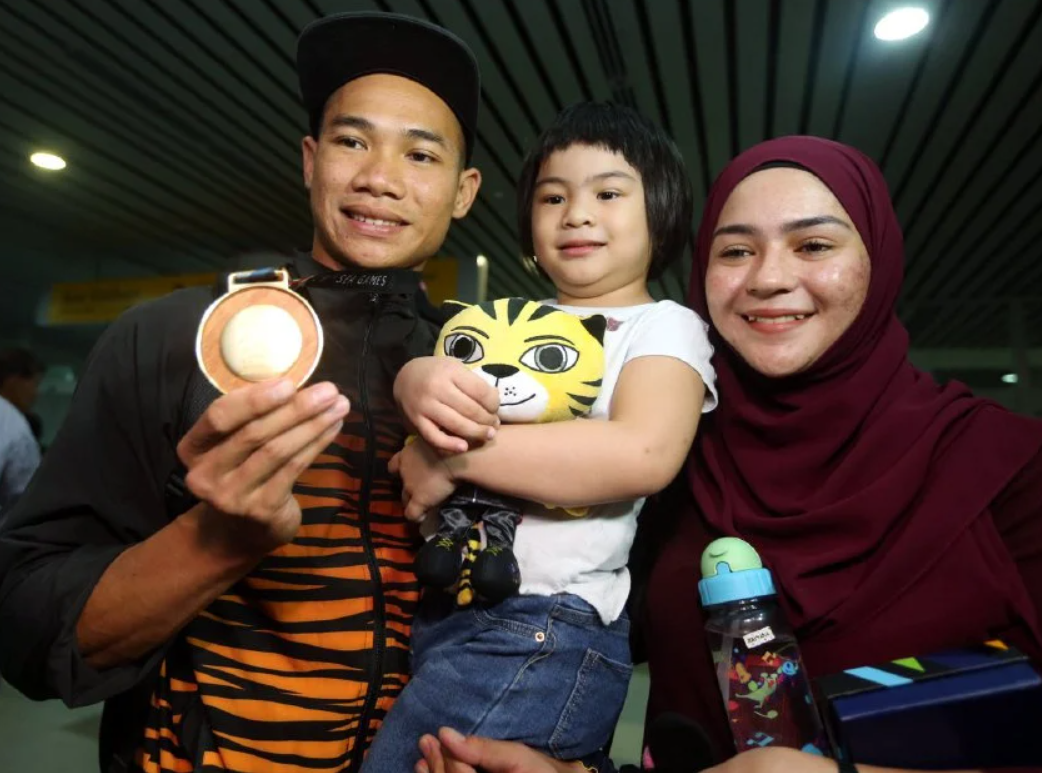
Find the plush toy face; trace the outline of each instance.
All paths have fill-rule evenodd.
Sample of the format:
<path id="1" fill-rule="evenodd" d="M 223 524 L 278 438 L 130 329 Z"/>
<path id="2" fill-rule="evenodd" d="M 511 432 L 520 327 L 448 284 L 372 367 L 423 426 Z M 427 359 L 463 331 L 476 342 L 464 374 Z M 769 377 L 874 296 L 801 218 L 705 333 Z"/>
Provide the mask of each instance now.
<path id="1" fill-rule="evenodd" d="M 589 413 L 599 391 L 604 371 L 603 338 L 607 320 L 601 315 L 581 318 L 534 301 L 513 298 L 497 300 L 474 306 L 450 302 L 443 307 L 457 312 L 442 328 L 435 355 L 456 357 L 500 392 L 500 419 L 514 423 L 542 423 L 569 419 Z"/>

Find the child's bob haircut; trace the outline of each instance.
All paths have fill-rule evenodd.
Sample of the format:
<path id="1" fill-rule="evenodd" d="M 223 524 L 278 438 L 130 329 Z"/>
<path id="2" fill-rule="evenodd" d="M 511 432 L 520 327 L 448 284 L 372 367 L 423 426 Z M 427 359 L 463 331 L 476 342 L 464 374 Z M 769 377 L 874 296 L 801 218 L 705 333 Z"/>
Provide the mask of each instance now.
<path id="1" fill-rule="evenodd" d="M 522 254 L 529 256 L 534 254 L 532 231 L 532 207 L 539 170 L 550 155 L 575 145 L 595 146 L 621 154 L 629 165 L 639 172 L 643 188 L 651 247 L 649 279 L 657 279 L 668 265 L 691 252 L 693 204 L 691 185 L 681 153 L 668 135 L 656 125 L 628 107 L 610 103 L 582 102 L 564 109 L 541 135 L 523 162 L 517 191 L 518 221 Z"/>

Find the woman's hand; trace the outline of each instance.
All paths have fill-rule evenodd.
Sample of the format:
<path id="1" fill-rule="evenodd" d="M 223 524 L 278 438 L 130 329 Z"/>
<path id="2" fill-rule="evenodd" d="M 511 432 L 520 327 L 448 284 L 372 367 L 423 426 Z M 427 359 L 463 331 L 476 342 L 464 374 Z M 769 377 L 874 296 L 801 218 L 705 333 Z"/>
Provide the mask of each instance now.
<path id="1" fill-rule="evenodd" d="M 585 770 L 581 764 L 557 761 L 519 743 L 492 740 L 475 736 L 465 737 L 450 728 L 441 728 L 438 738 L 426 734 L 420 741 L 420 748 L 425 758 L 416 764 L 415 773 L 475 773 L 479 770 L 485 773 L 580 773 Z"/>
<path id="2" fill-rule="evenodd" d="M 438 506 L 452 494 L 458 482 L 448 461 L 421 438 L 417 438 L 389 461 L 389 471 L 400 476 L 402 481 L 402 498 L 406 518 L 413 521 L 422 521 L 428 511 Z"/>
<path id="3" fill-rule="evenodd" d="M 804 753 L 794 749 L 779 747 L 766 747 L 754 749 L 741 753 L 721 764 L 708 769 L 703 773 L 836 773 L 836 762 L 827 758 Z"/>
<path id="4" fill-rule="evenodd" d="M 430 356 L 413 359 L 401 369 L 394 383 L 394 397 L 407 421 L 424 440 L 434 448 L 444 453 L 463 453 L 472 445 L 480 444 L 492 438 L 498 425 L 499 392 L 455 358 Z"/>
<path id="5" fill-rule="evenodd" d="M 751 750 L 737 755 L 726 762 L 708 769 L 703 773 L 835 773 L 837 769 L 835 760 L 820 756 L 803 753 L 794 749 L 778 747 L 768 747 Z M 858 763 L 856 767 L 859 773 L 922 773 L 911 769 L 872 766 Z M 983 770 L 950 770 L 943 773 L 987 773 Z M 1009 773 L 1028 769 L 1010 768 Z"/>

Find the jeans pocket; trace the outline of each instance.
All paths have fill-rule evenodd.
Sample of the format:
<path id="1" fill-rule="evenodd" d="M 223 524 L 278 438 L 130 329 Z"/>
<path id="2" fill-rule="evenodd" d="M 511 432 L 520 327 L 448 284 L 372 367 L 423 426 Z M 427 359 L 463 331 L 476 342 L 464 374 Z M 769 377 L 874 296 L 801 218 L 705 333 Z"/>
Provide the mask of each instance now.
<path id="1" fill-rule="evenodd" d="M 588 649 L 585 654 L 574 685 L 550 740 L 550 750 L 558 759 L 576 759 L 598 751 L 606 744 L 617 722 L 625 701 L 633 668 L 631 664 L 613 660 L 594 650 Z"/>
<path id="2" fill-rule="evenodd" d="M 507 632 L 524 639 L 542 644 L 547 637 L 545 621 L 542 626 L 533 624 L 519 619 L 510 619 L 492 614 L 482 609 L 475 609 L 474 618 L 480 627 L 488 629 L 496 629 Z M 545 619 L 545 615 L 542 620 L 537 620 L 542 623 Z"/>

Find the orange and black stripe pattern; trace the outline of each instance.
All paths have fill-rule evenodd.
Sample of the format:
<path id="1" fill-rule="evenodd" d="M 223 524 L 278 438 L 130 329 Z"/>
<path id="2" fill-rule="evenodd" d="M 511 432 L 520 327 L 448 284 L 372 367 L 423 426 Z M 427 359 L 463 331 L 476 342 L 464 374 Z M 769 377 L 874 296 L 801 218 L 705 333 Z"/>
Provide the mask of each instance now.
<path id="1" fill-rule="evenodd" d="M 369 408 L 369 423 L 353 408 L 341 435 L 299 480 L 295 492 L 303 512 L 303 524 L 294 541 L 270 555 L 252 573 L 193 620 L 167 657 L 136 762 L 147 773 L 198 771 L 355 771 L 379 724 L 408 679 L 409 626 L 420 593 L 411 567 L 418 541 L 414 530 L 402 516 L 399 490 L 386 468 L 390 457 L 402 447 L 403 435 L 391 404 L 382 408 Z"/>

